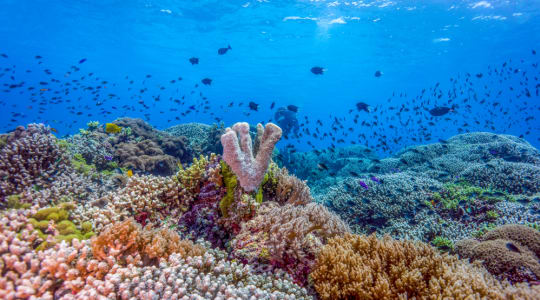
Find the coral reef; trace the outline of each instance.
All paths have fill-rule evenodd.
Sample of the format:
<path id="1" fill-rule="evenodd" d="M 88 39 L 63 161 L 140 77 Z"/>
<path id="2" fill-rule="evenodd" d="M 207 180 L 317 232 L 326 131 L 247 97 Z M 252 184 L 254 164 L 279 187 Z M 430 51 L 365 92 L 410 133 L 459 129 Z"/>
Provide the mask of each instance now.
<path id="1" fill-rule="evenodd" d="M 480 260 L 489 272 L 497 276 L 502 279 L 507 279 L 512 282 L 530 281 L 538 281 L 540 278 L 540 232 L 532 228 L 521 225 L 505 225 L 489 231 L 477 239 L 468 239 L 462 240 L 456 243 L 456 252 L 462 257 L 467 258 L 473 261 Z"/>
<path id="2" fill-rule="evenodd" d="M 500 282 L 489 274 L 482 268 L 465 263 L 451 256 L 440 254 L 432 248 L 425 244 L 394 240 L 388 237 L 377 239 L 375 235 L 365 236 L 351 235 L 331 239 L 318 254 L 315 267 L 310 277 L 321 299 L 446 299 L 464 299 L 471 298 L 506 299 L 517 294 L 521 294 L 520 299 L 535 299 L 540 291 L 538 286 L 529 287 L 525 285 L 512 286 L 504 282 Z"/>
<path id="3" fill-rule="evenodd" d="M 333 168 L 331 161 L 323 165 L 329 170 L 316 171 L 322 173 L 334 173 L 336 177 L 309 183 L 317 201 L 326 205 L 347 221 L 354 232 L 389 234 L 396 238 L 415 239 L 430 242 L 438 236 L 455 241 L 468 237 L 485 227 L 512 223 L 517 224 L 536 223 L 540 221 L 538 190 L 540 183 L 540 152 L 523 140 L 512 136 L 480 132 L 463 134 L 438 143 L 409 147 L 388 158 L 370 160 L 367 168 L 362 167 L 345 175 L 340 173 L 343 168 Z M 312 164 L 320 163 L 316 159 Z"/>
<path id="4" fill-rule="evenodd" d="M 257 137 L 258 143 L 257 151 L 253 152 L 251 137 L 249 133 L 249 123 L 237 123 L 231 128 L 227 128 L 225 133 L 221 137 L 221 141 L 224 149 L 223 158 L 231 168 L 238 178 L 240 184 L 244 190 L 250 192 L 255 190 L 262 181 L 266 172 L 275 145 L 281 137 L 281 129 L 277 126 L 271 123 L 266 124 L 264 131 L 261 124 L 256 125 L 259 133 Z"/>
<path id="5" fill-rule="evenodd" d="M 92 121 L 78 134 L 64 140 L 56 139 L 45 126 L 33 124 L 0 137 L 0 275 L 0 299 L 352 299 L 447 298 L 534 299 L 540 292 L 538 284 L 538 224 L 540 220 L 540 199 L 536 194 L 538 153 L 524 142 L 513 137 L 484 134 L 462 135 L 443 143 L 406 149 L 395 157 L 379 160 L 372 151 L 360 146 L 299 154 L 287 147 L 279 154 L 274 147 L 282 131 L 272 124 L 251 129 L 247 123 L 236 123 L 222 135 L 223 127 L 192 124 L 170 128 L 169 133 L 156 130 L 142 120 L 123 118 L 102 126 Z M 431 244 L 355 235 L 350 232 L 385 233 L 404 239 L 421 239 Z M 475 261 L 471 263 L 439 252 L 456 252 Z M 222 139 L 224 158 L 214 153 Z M 305 176 L 316 181 L 309 187 Z M 478 238 L 455 242 L 471 235 Z M 524 225 L 496 227 L 509 223 Z M 291 169 L 303 174 L 296 178 Z M 279 167 L 282 162 L 291 168 Z"/>
<path id="6" fill-rule="evenodd" d="M 136 256 L 127 255 L 124 260 L 116 260 L 123 249 L 130 249 L 129 238 L 135 232 L 144 236 L 145 232 L 132 231 L 134 224 L 112 225 L 115 229 L 123 229 L 119 233 L 105 232 L 102 237 L 103 243 L 96 246 L 96 253 L 87 241 L 73 240 L 73 245 L 68 245 L 64 242 L 57 244 L 52 248 L 37 253 L 30 245 L 38 237 L 31 227 L 26 226 L 28 212 L 11 210 L 3 214 L 0 220 L 0 258 L 3 263 L 0 268 L 3 275 L 0 279 L 0 298 L 5 299 L 15 299 L 30 298 L 49 299 L 130 298 L 197 299 L 224 298 L 249 299 L 310 299 L 306 290 L 296 285 L 283 273 L 269 274 L 256 274 L 246 265 L 226 261 L 224 252 L 217 250 L 208 250 L 201 256 L 203 246 L 181 241 L 178 249 L 184 252 L 170 254 L 167 259 L 163 258 L 159 259 L 158 265 L 146 265 Z M 160 251 L 159 246 L 170 242 L 166 240 L 168 236 L 159 237 L 160 231 L 150 233 L 151 240 L 156 241 L 157 248 L 149 248 L 147 253 L 167 254 Z M 127 244 L 120 244 L 110 239 L 114 236 Z M 108 251 L 99 252 L 103 248 Z"/>
<path id="7" fill-rule="evenodd" d="M 158 175 L 166 176 L 174 174 L 178 163 L 190 161 L 192 157 L 191 153 L 187 148 L 187 140 L 182 136 L 174 136 L 168 133 L 155 129 L 141 119 L 121 118 L 109 124 L 116 126 L 121 129 L 113 132 L 108 132 L 103 127 L 99 127 L 89 123 L 88 129 L 67 139 L 71 152 L 82 156 L 89 165 L 95 165 L 98 171 L 104 170 L 114 170 L 117 166 Z"/>

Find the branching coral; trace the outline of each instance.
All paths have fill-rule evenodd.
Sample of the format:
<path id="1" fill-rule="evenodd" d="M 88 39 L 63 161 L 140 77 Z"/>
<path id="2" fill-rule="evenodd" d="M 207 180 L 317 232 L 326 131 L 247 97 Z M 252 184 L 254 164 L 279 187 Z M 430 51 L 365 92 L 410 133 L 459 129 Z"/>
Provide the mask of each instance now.
<path id="1" fill-rule="evenodd" d="M 50 128 L 40 124 L 29 124 L 26 129 L 22 126 L 18 126 L 16 130 L 6 137 L 6 145 L 0 149 L 0 202 L 4 202 L 6 196 L 22 192 L 26 189 L 34 187 L 38 188 L 42 188 L 48 185 L 54 179 L 57 174 L 61 174 L 68 166 L 66 154 L 56 142 L 56 138 L 51 133 Z"/>
<path id="2" fill-rule="evenodd" d="M 161 257 L 166 259 L 173 253 L 179 253 L 182 257 L 193 256 L 201 256 L 204 252 L 204 248 L 194 245 L 191 241 L 185 240 L 181 240 L 178 234 L 168 229 L 155 229 L 146 228 L 142 229 L 140 225 L 130 218 L 120 223 L 113 224 L 105 229 L 96 237 L 92 239 L 92 249 L 94 254 L 97 258 L 104 259 L 112 255 L 118 260 L 125 262 L 129 255 L 134 258 L 138 257 L 147 263 L 151 261 L 157 262 Z"/>
<path id="3" fill-rule="evenodd" d="M 231 128 L 227 128 L 225 133 L 221 137 L 221 141 L 224 149 L 223 158 L 231 168 L 237 176 L 240 184 L 244 190 L 250 192 L 256 190 L 262 181 L 269 164 L 274 147 L 281 137 L 282 132 L 280 128 L 272 123 L 267 123 L 263 131 L 261 123 L 257 125 L 258 131 L 262 133 L 259 139 L 258 151 L 255 156 L 252 147 L 252 142 L 249 131 L 249 124 L 244 122 L 234 124 Z"/>
<path id="4" fill-rule="evenodd" d="M 347 235 L 343 237 L 337 237 L 330 240 L 319 253 L 315 267 L 310 276 L 316 290 L 322 299 L 375 299 L 379 300 L 396 299 L 507 299 L 518 294 L 524 299 L 535 299 L 540 291 L 538 286 L 529 287 L 525 285 L 511 286 L 507 283 L 499 281 L 488 273 L 483 268 L 465 263 L 452 256 L 442 255 L 432 248 L 425 244 L 394 240 L 388 237 L 379 240 L 375 235 L 367 236 Z"/>
<path id="5" fill-rule="evenodd" d="M 271 202 L 263 205 L 254 219 L 243 224 L 241 231 L 232 242 L 233 248 L 233 255 L 247 261 L 262 261 L 284 269 L 291 273 L 298 281 L 304 281 L 316 254 L 328 238 L 349 232 L 348 226 L 336 216 L 327 210 L 324 206 L 314 203 L 297 206 L 290 204 L 281 207 Z"/>

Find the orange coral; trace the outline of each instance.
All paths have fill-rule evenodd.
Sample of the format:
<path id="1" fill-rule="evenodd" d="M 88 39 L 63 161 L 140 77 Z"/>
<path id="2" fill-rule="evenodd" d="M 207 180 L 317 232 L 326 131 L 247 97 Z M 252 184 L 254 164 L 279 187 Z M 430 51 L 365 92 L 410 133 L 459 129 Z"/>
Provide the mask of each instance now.
<path id="1" fill-rule="evenodd" d="M 161 258 L 167 259 L 172 253 L 179 253 L 182 257 L 195 256 L 199 256 L 205 253 L 204 248 L 198 245 L 194 245 L 191 241 L 181 240 L 177 233 L 168 229 L 154 229 L 148 228 L 142 229 L 140 225 L 130 218 L 120 223 L 115 223 L 103 230 L 100 235 L 92 239 L 92 250 L 95 257 L 103 260 L 110 256 L 119 257 L 122 259 L 127 260 L 140 257 L 146 262 Z"/>
<path id="2" fill-rule="evenodd" d="M 460 261 L 454 256 L 442 255 L 427 244 L 408 241 L 399 241 L 386 237 L 379 240 L 375 235 L 365 236 L 347 234 L 343 237 L 336 237 L 330 240 L 319 253 L 315 267 L 310 276 L 316 290 L 322 299 L 418 299 L 518 299 L 534 299 L 540 291 L 540 287 L 536 286 L 530 287 L 523 285 L 512 286 L 505 282 L 500 282 L 483 268 Z"/>

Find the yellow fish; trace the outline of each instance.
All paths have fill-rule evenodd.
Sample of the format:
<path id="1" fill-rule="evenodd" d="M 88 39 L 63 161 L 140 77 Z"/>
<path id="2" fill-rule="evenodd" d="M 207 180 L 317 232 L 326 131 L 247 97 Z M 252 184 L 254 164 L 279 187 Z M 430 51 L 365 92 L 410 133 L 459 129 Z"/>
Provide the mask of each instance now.
<path id="1" fill-rule="evenodd" d="M 126 173 L 128 177 L 132 177 L 133 175 L 133 171 L 132 170 L 128 170 Z"/>
<path id="2" fill-rule="evenodd" d="M 106 123 L 105 131 L 108 133 L 117 133 L 121 132 L 122 129 L 123 128 L 113 123 Z"/>

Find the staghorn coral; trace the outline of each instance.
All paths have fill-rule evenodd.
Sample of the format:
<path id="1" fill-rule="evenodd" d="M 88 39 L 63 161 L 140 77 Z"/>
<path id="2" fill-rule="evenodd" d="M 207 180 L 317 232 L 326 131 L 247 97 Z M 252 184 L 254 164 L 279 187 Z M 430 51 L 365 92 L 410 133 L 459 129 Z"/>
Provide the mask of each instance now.
<path id="1" fill-rule="evenodd" d="M 4 202 L 6 197 L 12 194 L 16 194 L 32 188 L 40 189 L 46 187 L 52 182 L 58 174 L 62 174 L 69 165 L 67 157 L 63 149 L 57 144 L 56 139 L 51 133 L 50 128 L 40 124 L 29 124 L 26 129 L 22 126 L 17 127 L 14 132 L 10 133 L 5 139 L 7 144 L 0 149 L 0 203 Z"/>
<path id="2" fill-rule="evenodd" d="M 375 235 L 365 236 L 348 234 L 343 237 L 337 237 L 330 239 L 317 256 L 317 261 L 310 278 L 321 299 L 412 299 L 516 299 L 517 294 L 522 299 L 535 299 L 540 291 L 540 287 L 536 286 L 529 287 L 525 285 L 512 286 L 505 282 L 500 282 L 479 266 L 471 265 L 459 260 L 455 257 L 439 254 L 436 250 L 425 244 L 394 240 L 388 237 L 379 240 Z"/>
<path id="3" fill-rule="evenodd" d="M 240 232 L 231 243 L 233 256 L 248 262 L 260 261 L 264 263 L 269 263 L 277 267 L 287 270 L 293 277 L 301 282 L 305 280 L 307 274 L 319 249 L 329 238 L 346 233 L 350 231 L 347 225 L 323 206 L 315 203 L 309 203 L 305 205 L 295 206 L 291 204 L 287 204 L 281 207 L 272 202 L 264 204 L 259 210 L 258 214 L 254 219 L 244 223 Z"/>
<path id="4" fill-rule="evenodd" d="M 521 225 L 504 225 L 487 232 L 477 240 L 473 239 L 465 239 L 456 243 L 456 252 L 462 257 L 467 258 L 473 261 L 480 260 L 489 272 L 502 279 L 507 279 L 512 282 L 531 281 L 536 281 L 540 279 L 540 232 L 527 226 Z"/>
<path id="5" fill-rule="evenodd" d="M 231 128 L 227 128 L 225 133 L 221 137 L 221 141 L 224 149 L 223 158 L 231 168 L 238 178 L 241 187 L 246 191 L 250 192 L 256 190 L 263 179 L 267 169 L 275 145 L 281 137 L 282 132 L 280 128 L 272 123 L 267 123 L 263 131 L 261 123 L 257 125 L 258 131 L 263 135 L 258 137 L 259 143 L 257 155 L 252 150 L 252 141 L 249 132 L 249 124 L 244 122 L 234 124 Z"/>

